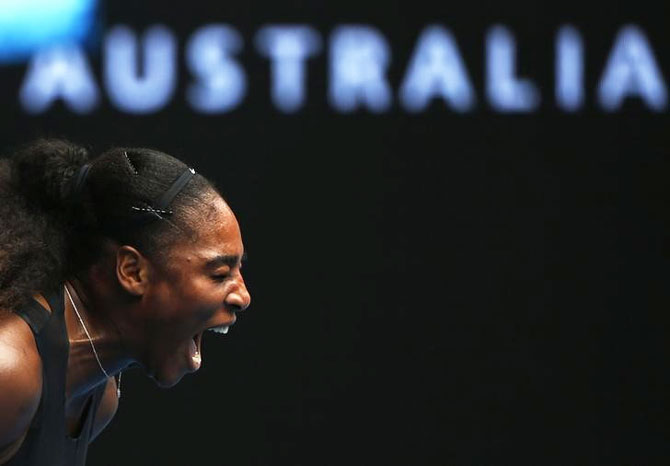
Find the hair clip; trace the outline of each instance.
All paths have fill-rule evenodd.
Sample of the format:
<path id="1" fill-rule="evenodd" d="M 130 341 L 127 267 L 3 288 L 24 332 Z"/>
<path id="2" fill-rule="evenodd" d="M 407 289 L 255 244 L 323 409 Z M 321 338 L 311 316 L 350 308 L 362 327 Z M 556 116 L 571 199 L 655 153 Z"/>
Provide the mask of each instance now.
<path id="1" fill-rule="evenodd" d="M 139 174 L 138 172 L 132 163 L 132 162 L 127 154 L 127 152 L 126 151 L 122 152 L 124 153 L 125 158 L 134 174 L 134 175 L 138 175 Z"/>
<path id="2" fill-rule="evenodd" d="M 139 211 L 143 211 L 153 213 L 173 214 L 173 211 L 164 210 L 160 209 L 155 209 L 151 207 L 143 208 L 138 207 L 134 206 L 131 206 L 131 210 L 132 209 Z"/>

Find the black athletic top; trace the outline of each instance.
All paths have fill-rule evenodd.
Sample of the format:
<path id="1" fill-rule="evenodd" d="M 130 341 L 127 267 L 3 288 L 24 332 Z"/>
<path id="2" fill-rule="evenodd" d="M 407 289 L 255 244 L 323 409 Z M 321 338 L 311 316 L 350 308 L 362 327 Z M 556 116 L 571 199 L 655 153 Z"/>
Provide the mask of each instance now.
<path id="1" fill-rule="evenodd" d="M 69 345 L 64 316 L 64 292 L 62 284 L 57 289 L 44 295 L 53 311 L 49 313 L 37 300 L 32 300 L 24 307 L 16 312 L 28 323 L 33 332 L 42 363 L 43 388 L 39 406 L 20 449 L 8 462 L 6 466 L 84 466 L 89 440 L 92 434 L 94 417 L 105 390 L 105 383 L 95 389 L 85 405 L 81 430 L 78 438 L 72 438 L 66 433 L 65 412 L 65 392 Z"/>

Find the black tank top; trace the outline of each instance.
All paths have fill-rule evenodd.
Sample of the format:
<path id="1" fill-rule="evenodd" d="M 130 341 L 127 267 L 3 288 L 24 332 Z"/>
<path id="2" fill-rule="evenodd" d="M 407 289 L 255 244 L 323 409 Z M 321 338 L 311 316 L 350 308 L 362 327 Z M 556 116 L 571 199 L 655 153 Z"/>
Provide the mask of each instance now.
<path id="1" fill-rule="evenodd" d="M 95 389 L 85 404 L 80 435 L 76 438 L 72 438 L 66 433 L 65 412 L 65 391 L 69 346 L 64 315 L 64 295 L 63 284 L 56 289 L 44 295 L 53 311 L 49 313 L 39 302 L 34 299 L 16 313 L 24 319 L 32 329 L 42 363 L 43 388 L 39 406 L 20 449 L 5 465 L 10 466 L 84 466 L 89 440 L 92 434 L 94 417 L 105 390 L 105 383 Z"/>

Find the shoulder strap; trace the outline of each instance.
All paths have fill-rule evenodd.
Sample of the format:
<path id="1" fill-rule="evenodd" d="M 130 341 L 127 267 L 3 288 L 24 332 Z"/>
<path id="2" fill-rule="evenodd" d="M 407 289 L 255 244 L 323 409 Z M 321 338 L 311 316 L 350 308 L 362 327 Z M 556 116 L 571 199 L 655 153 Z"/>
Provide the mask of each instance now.
<path id="1" fill-rule="evenodd" d="M 16 314 L 23 318 L 23 319 L 31 328 L 34 334 L 38 335 L 50 318 L 50 313 L 37 301 L 34 298 L 29 301 L 22 308 L 15 311 Z"/>
<path id="2" fill-rule="evenodd" d="M 60 315 L 64 313 L 64 284 L 60 283 L 62 284 L 57 285 L 56 288 L 49 292 L 45 297 L 51 309 L 52 313 Z"/>
<path id="3" fill-rule="evenodd" d="M 32 298 L 22 308 L 15 311 L 31 328 L 34 334 L 38 335 L 49 320 L 51 313 L 40 304 L 36 299 Z M 46 293 L 45 297 L 51 309 L 51 312 L 55 314 L 62 314 L 64 310 L 64 294 L 62 286 L 58 286 L 57 288 Z"/>

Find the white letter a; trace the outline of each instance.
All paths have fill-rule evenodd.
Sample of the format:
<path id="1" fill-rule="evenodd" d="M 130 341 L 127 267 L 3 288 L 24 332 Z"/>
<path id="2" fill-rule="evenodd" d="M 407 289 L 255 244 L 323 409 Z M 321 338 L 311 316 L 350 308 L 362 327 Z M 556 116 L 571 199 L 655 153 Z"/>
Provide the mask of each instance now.
<path id="1" fill-rule="evenodd" d="M 88 113 L 95 107 L 98 101 L 98 90 L 84 54 L 79 47 L 72 45 L 61 45 L 37 53 L 30 63 L 26 76 L 19 95 L 20 101 L 25 110 L 30 113 L 41 113 L 47 110 L 56 99 L 62 99 L 67 107 L 77 113 Z"/>

